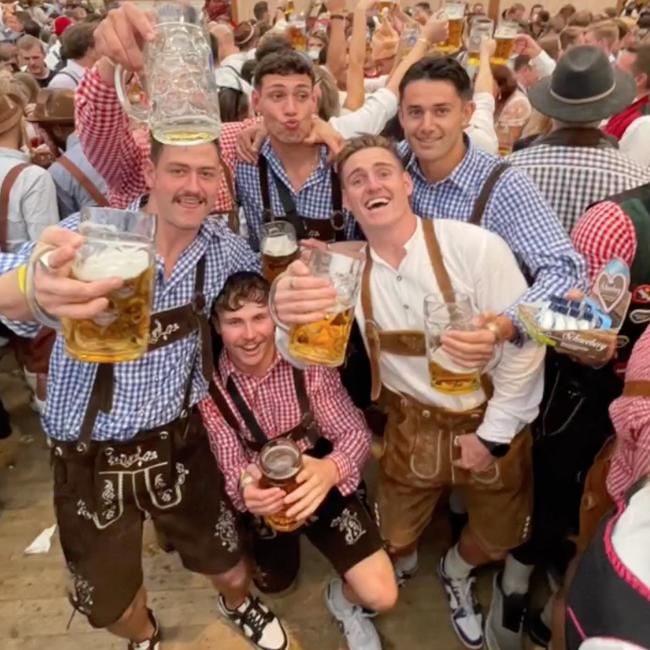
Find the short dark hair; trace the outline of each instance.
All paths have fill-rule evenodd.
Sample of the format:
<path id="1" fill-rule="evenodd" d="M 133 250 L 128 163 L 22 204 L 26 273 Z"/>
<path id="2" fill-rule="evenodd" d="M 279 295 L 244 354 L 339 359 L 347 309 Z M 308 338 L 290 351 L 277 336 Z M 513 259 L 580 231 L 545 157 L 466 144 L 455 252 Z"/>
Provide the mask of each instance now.
<path id="1" fill-rule="evenodd" d="M 427 57 L 412 65 L 407 71 L 400 83 L 399 88 L 401 99 L 407 86 L 411 83 L 422 80 L 427 81 L 448 81 L 454 86 L 458 94 L 463 101 L 468 101 L 472 99 L 473 94 L 471 81 L 466 71 L 460 63 L 451 57 L 441 57 Z"/>
<path id="2" fill-rule="evenodd" d="M 282 76 L 297 75 L 305 75 L 309 77 L 312 85 L 315 83 L 315 75 L 313 66 L 307 58 L 298 52 L 291 50 L 265 56 L 259 63 L 255 70 L 254 79 L 254 87 L 260 88 L 264 77 L 273 74 Z"/>
<path id="3" fill-rule="evenodd" d="M 265 0 L 260 1 L 255 3 L 253 9 L 253 13 L 256 20 L 259 21 L 262 19 L 265 13 L 268 13 L 269 9 L 268 4 Z"/>
<path id="4" fill-rule="evenodd" d="M 66 59 L 81 59 L 87 52 L 90 48 L 94 47 L 94 32 L 98 23 L 76 23 L 67 28 L 61 37 L 61 50 L 62 58 Z"/>
<path id="5" fill-rule="evenodd" d="M 644 43 L 637 46 L 632 50 L 637 55 L 631 68 L 636 75 L 645 74 L 647 78 L 646 84 L 646 88 L 650 88 L 650 43 Z"/>
<path id="6" fill-rule="evenodd" d="M 293 49 L 290 40 L 283 34 L 271 34 L 269 33 L 261 40 L 256 49 L 255 58 L 259 63 L 265 56 L 283 51 L 289 51 Z"/>
<path id="7" fill-rule="evenodd" d="M 270 292 L 270 284 L 263 276 L 258 273 L 250 271 L 241 271 L 230 275 L 224 284 L 222 289 L 215 301 L 213 307 L 213 314 L 218 314 L 227 311 L 235 311 L 241 308 L 245 304 L 251 302 L 267 305 Z"/>
<path id="8" fill-rule="evenodd" d="M 402 166 L 402 162 L 396 149 L 394 144 L 388 139 L 380 135 L 371 135 L 367 134 L 354 137 L 347 140 L 344 146 L 336 157 L 335 166 L 340 177 L 343 166 L 350 157 L 358 152 L 368 148 L 380 148 L 388 151 L 394 156 L 398 163 Z"/>
<path id="9" fill-rule="evenodd" d="M 519 72 L 522 69 L 530 65 L 531 57 L 525 54 L 520 54 L 514 59 L 513 64 L 513 68 L 515 72 Z"/>

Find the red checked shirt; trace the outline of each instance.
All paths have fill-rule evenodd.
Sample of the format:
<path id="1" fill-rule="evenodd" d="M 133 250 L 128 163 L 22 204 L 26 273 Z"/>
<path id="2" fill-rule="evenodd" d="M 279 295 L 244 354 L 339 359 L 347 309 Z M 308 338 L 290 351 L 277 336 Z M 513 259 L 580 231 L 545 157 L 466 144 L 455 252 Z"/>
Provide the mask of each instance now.
<path id="1" fill-rule="evenodd" d="M 143 128 L 132 131 L 128 118 L 120 104 L 114 87 L 106 84 L 94 68 L 85 74 L 76 91 L 75 100 L 75 124 L 84 152 L 91 163 L 105 180 L 109 188 L 108 197 L 110 204 L 115 207 L 125 208 L 133 201 L 148 191 L 143 171 L 143 164 L 150 154 L 149 131 Z M 239 132 L 254 123 L 254 119 L 243 122 L 223 124 L 219 141 L 223 161 L 229 168 L 234 179 L 236 160 L 236 139 Z M 215 206 L 215 212 L 228 212 L 232 207 L 232 198 L 223 177 Z"/>
<path id="2" fill-rule="evenodd" d="M 351 494 L 358 486 L 361 479 L 361 472 L 369 454 L 371 434 L 360 410 L 356 408 L 342 384 L 337 370 L 320 366 L 310 366 L 304 371 L 307 393 L 315 419 L 319 425 L 323 436 L 333 443 L 333 452 L 328 456 L 337 466 L 340 478 L 338 488 L 343 495 Z M 240 373 L 223 351 L 214 378 L 246 435 L 254 441 L 225 388 L 228 377 L 232 375 L 242 396 L 257 419 L 260 427 L 270 439 L 279 436 L 295 427 L 301 420 L 301 413 L 294 387 L 292 366 L 278 355 L 268 372 L 262 378 Z M 257 462 L 257 454 L 243 448 L 237 433 L 229 426 L 210 397 L 206 397 L 199 405 L 213 452 L 225 477 L 226 489 L 235 507 L 242 511 L 246 510 L 239 486 L 241 474 L 249 464 Z M 299 444 L 302 450 L 308 448 L 309 442 L 303 439 Z"/>

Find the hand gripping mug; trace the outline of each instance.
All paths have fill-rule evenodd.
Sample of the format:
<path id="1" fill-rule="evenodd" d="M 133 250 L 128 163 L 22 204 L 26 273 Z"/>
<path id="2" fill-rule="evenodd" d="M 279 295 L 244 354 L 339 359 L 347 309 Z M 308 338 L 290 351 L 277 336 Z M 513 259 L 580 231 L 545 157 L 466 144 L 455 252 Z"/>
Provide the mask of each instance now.
<path id="1" fill-rule="evenodd" d="M 115 70 L 115 85 L 118 98 L 128 116 L 137 121 L 148 124 L 155 139 L 165 144 L 188 145 L 204 143 L 218 139 L 221 128 L 218 93 L 209 39 L 204 27 L 200 25 L 197 11 L 194 7 L 174 2 L 156 3 L 156 36 L 154 40 L 146 44 L 144 50 L 144 73 L 141 78 L 143 99 L 141 103 L 132 103 L 125 82 L 124 70 L 118 65 Z"/>
<path id="2" fill-rule="evenodd" d="M 354 317 L 354 309 L 360 286 L 361 276 L 365 259 L 366 244 L 362 242 L 337 242 L 329 245 L 327 250 L 314 250 L 308 264 L 313 275 L 329 278 L 337 293 L 336 303 L 326 314 L 325 318 L 315 322 L 292 326 L 289 336 L 289 351 L 292 356 L 307 363 L 336 367 L 343 364 Z"/>

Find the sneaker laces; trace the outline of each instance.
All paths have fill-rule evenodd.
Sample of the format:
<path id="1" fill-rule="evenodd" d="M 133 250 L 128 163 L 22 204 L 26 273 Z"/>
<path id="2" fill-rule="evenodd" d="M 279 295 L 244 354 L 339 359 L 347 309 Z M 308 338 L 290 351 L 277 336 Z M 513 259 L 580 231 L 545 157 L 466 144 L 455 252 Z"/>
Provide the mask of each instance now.
<path id="1" fill-rule="evenodd" d="M 454 613 L 459 617 L 463 616 L 466 617 L 476 614 L 476 601 L 474 596 L 473 587 L 475 580 L 474 576 L 466 579 L 450 579 L 449 584 L 457 602 L 457 607 Z"/>
<path id="2" fill-rule="evenodd" d="M 349 615 L 345 617 L 342 623 L 345 635 L 365 642 L 368 638 L 367 627 L 363 624 L 369 617 L 361 607 L 354 605 Z"/>
<path id="3" fill-rule="evenodd" d="M 240 619 L 240 627 L 246 625 L 251 629 L 252 633 L 251 639 L 256 642 L 261 638 L 267 624 L 273 620 L 274 616 L 270 611 L 265 611 L 262 607 L 261 601 L 257 598 L 250 596 L 249 602 Z"/>

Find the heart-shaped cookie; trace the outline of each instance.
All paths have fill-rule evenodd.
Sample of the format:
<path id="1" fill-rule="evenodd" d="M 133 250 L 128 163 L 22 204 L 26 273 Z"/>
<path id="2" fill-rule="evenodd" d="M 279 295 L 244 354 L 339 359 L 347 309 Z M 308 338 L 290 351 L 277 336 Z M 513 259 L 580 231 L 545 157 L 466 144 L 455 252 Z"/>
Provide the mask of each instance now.
<path id="1" fill-rule="evenodd" d="M 611 313 L 624 297 L 626 290 L 626 277 L 622 274 L 616 274 L 612 275 L 604 271 L 598 276 L 594 289 L 595 296 L 600 300 L 606 313 Z"/>

